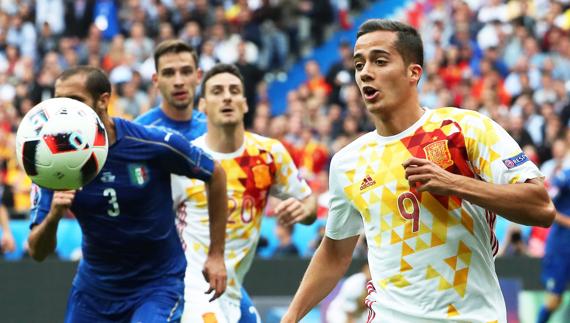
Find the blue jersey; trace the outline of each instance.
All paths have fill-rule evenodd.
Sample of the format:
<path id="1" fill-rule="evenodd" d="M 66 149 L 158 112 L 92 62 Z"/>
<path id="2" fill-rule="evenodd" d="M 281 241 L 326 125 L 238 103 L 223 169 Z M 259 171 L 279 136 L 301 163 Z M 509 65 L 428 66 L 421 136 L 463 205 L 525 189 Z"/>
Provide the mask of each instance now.
<path id="1" fill-rule="evenodd" d="M 570 168 L 566 167 L 554 175 L 549 184 L 554 187 L 557 192 L 553 199 L 553 201 L 557 211 L 567 216 L 570 216 Z M 556 222 L 554 222 L 550 230 L 546 246 L 546 254 L 550 254 L 567 258 L 570 253 L 570 248 L 567 247 L 570 245 L 570 229 Z"/>
<path id="2" fill-rule="evenodd" d="M 159 128 L 141 126 L 122 119 L 114 119 L 116 130 L 116 142 L 110 146 L 106 163 L 96 178 L 76 193 L 71 209 L 80 224 L 83 235 L 82 247 L 83 257 L 73 284 L 76 288 L 103 297 L 112 298 L 131 294 L 141 289 L 183 280 L 186 264 L 184 253 L 175 226 L 175 215 L 172 208 L 171 173 L 208 181 L 213 171 L 214 161 L 179 134 Z M 41 222 L 49 212 L 53 191 L 42 189 L 31 210 L 32 226 Z"/>
<path id="3" fill-rule="evenodd" d="M 146 113 L 136 118 L 134 122 L 142 124 L 169 128 L 179 132 L 191 141 L 206 133 L 207 129 L 207 119 L 205 114 L 197 110 L 193 110 L 191 121 L 177 121 L 170 118 L 166 115 L 160 107 L 155 107 Z"/>

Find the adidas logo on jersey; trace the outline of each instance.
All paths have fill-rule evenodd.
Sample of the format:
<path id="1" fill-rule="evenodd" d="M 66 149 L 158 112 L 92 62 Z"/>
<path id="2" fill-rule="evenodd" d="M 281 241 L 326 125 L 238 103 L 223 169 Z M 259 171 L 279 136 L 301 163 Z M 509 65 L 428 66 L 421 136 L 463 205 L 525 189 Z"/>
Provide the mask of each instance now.
<path id="1" fill-rule="evenodd" d="M 362 181 L 360 187 L 360 191 L 362 191 L 376 184 L 376 182 L 370 175 L 366 175 L 364 179 Z"/>

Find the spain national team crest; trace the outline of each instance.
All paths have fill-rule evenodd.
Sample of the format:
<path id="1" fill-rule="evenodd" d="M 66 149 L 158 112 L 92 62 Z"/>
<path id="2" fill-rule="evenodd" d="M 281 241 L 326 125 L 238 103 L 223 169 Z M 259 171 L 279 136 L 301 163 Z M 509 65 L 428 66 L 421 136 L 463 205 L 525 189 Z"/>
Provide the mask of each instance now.
<path id="1" fill-rule="evenodd" d="M 427 159 L 433 162 L 442 168 L 445 169 L 454 164 L 453 160 L 451 159 L 451 155 L 448 146 L 448 140 L 440 140 L 429 144 L 423 148 Z"/>
<path id="2" fill-rule="evenodd" d="M 146 184 L 149 180 L 149 175 L 148 168 L 143 164 L 129 164 L 128 167 L 130 180 L 132 184 L 141 187 L 145 186 Z"/>

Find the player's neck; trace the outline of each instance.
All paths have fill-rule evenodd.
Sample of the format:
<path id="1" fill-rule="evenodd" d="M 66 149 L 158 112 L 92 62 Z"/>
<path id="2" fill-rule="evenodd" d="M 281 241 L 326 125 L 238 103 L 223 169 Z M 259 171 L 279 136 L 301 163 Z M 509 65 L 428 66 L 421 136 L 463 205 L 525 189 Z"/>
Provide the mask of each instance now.
<path id="1" fill-rule="evenodd" d="M 415 104 L 408 107 L 409 108 L 402 109 L 388 113 L 378 114 L 374 115 L 374 121 L 378 134 L 382 136 L 391 136 L 396 135 L 406 130 L 419 120 L 426 111 L 420 106 L 418 102 L 415 102 Z"/>
<path id="2" fill-rule="evenodd" d="M 115 124 L 112 119 L 113 118 L 103 118 L 102 121 L 106 131 L 108 139 L 108 142 L 109 146 L 110 146 L 116 142 L 116 131 Z"/>
<path id="3" fill-rule="evenodd" d="M 161 108 L 164 114 L 169 118 L 176 121 L 188 121 L 192 119 L 193 109 L 190 105 L 187 109 L 180 110 L 173 107 L 168 106 L 166 102 L 161 105 Z"/>
<path id="4" fill-rule="evenodd" d="M 232 127 L 215 127 L 209 124 L 208 127 L 208 131 L 205 138 L 207 146 L 213 151 L 220 153 L 232 153 L 236 151 L 243 145 L 245 132 L 243 124 Z"/>

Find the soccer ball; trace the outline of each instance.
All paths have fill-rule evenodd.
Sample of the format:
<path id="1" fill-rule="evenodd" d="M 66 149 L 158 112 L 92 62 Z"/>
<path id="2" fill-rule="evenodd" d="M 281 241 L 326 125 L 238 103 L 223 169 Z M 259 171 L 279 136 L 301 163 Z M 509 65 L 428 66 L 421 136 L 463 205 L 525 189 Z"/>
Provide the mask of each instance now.
<path id="1" fill-rule="evenodd" d="M 87 105 L 79 101 L 67 98 L 54 98 L 43 101 L 31 109 L 24 117 L 19 125 L 16 137 L 16 153 L 18 162 L 34 183 L 42 187 L 54 190 L 72 190 L 77 189 L 85 185 L 95 178 L 103 166 L 108 155 L 108 140 L 104 126 L 94 110 Z"/>

